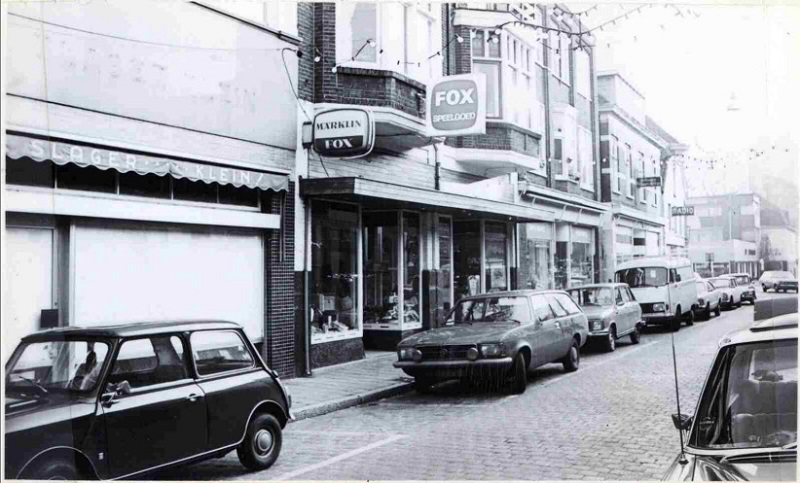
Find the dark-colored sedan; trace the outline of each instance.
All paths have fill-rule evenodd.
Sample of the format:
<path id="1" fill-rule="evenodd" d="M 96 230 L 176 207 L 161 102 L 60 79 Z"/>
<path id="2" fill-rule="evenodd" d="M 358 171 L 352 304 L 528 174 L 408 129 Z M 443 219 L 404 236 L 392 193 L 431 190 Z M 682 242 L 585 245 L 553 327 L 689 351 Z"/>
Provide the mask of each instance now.
<path id="1" fill-rule="evenodd" d="M 616 342 L 619 338 L 630 336 L 631 342 L 637 344 L 640 340 L 640 329 L 644 326 L 641 307 L 634 297 L 627 284 L 615 283 L 582 286 L 567 290 L 570 295 L 581 307 L 588 319 L 590 338 L 601 341 L 607 351 L 616 351 Z"/>
<path id="2" fill-rule="evenodd" d="M 399 360 L 393 364 L 415 379 L 415 387 L 422 392 L 428 391 L 435 382 L 451 379 L 510 380 L 512 389 L 516 393 L 524 392 L 527 385 L 527 370 L 554 361 L 561 362 L 567 371 L 576 371 L 579 365 L 580 347 L 586 343 L 588 333 L 587 318 L 566 292 L 521 290 L 478 295 L 464 298 L 458 302 L 449 315 L 446 326 L 417 334 L 403 340 L 397 347 Z"/>
<path id="3" fill-rule="evenodd" d="M 766 293 L 769 289 L 773 289 L 777 292 L 787 292 L 791 290 L 797 293 L 798 291 L 798 280 L 793 274 L 787 271 L 765 271 L 760 278 L 759 281 L 762 285 L 762 290 Z"/>
<path id="4" fill-rule="evenodd" d="M 275 373 L 268 368 L 239 325 L 229 322 L 147 322 L 143 323 L 90 328 L 68 327 L 40 332 L 23 338 L 6 365 L 5 396 L 5 477 L 15 479 L 113 479 L 142 476 L 152 470 L 224 455 L 235 449 L 243 466 L 254 470 L 267 468 L 275 462 L 281 450 L 282 430 L 290 418 L 291 399 Z"/>

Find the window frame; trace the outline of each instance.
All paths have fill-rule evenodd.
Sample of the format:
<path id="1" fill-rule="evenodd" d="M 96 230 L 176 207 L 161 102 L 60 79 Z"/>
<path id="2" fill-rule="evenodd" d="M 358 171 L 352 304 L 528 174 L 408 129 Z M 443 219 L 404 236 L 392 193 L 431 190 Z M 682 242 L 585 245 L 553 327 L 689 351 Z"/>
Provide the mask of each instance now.
<path id="1" fill-rule="evenodd" d="M 612 192 L 616 194 L 621 194 L 621 170 L 619 146 L 619 140 L 613 133 L 609 138 L 609 154 L 611 166 L 612 183 Z"/>
<path id="2" fill-rule="evenodd" d="M 345 50 L 347 42 L 344 42 L 344 33 L 348 31 L 351 45 L 353 33 L 351 23 L 345 20 L 341 8 L 344 4 L 338 4 L 335 12 L 336 46 L 336 59 L 349 59 L 340 63 L 339 66 L 344 66 L 360 68 L 377 69 L 382 69 L 382 58 L 378 47 L 382 42 L 382 31 L 381 27 L 382 11 L 382 2 L 366 3 L 375 7 L 375 38 L 373 39 L 376 43 L 375 52 L 375 61 L 355 60 L 350 60 L 355 52 Z M 351 5 L 356 8 L 358 3 L 354 1 Z M 405 44 L 407 39 L 403 39 Z M 374 48 L 368 46 L 364 48 Z M 401 69 L 400 73 L 405 73 Z"/>
<path id="3" fill-rule="evenodd" d="M 240 334 L 238 330 L 234 329 L 207 329 L 203 330 L 198 330 L 190 332 L 188 339 L 190 355 L 195 376 L 198 379 L 208 379 L 226 377 L 237 374 L 251 371 L 257 368 L 256 357 L 251 348 L 248 340 Z M 192 338 L 195 334 L 204 333 L 209 333 L 211 332 L 232 332 L 240 339 L 252 361 L 251 365 L 246 368 L 241 368 L 204 375 L 200 372 L 197 366 L 197 360 L 195 356 Z"/>
<path id="4" fill-rule="evenodd" d="M 163 333 L 121 338 L 113 352 L 113 356 L 110 362 L 107 375 L 103 378 L 101 382 L 107 384 L 109 379 L 113 376 L 114 369 L 119 359 L 119 356 L 125 343 L 133 341 L 144 340 L 148 340 L 153 349 L 157 364 L 155 370 L 158 370 L 158 356 L 156 352 L 156 347 L 152 344 L 152 339 L 161 337 L 169 339 L 176 337 L 180 340 L 184 351 L 182 359 L 182 363 L 186 372 L 186 377 L 172 381 L 162 382 L 145 386 L 135 387 L 131 386 L 131 395 L 144 393 L 155 390 L 183 384 L 187 381 L 195 380 L 197 377 L 197 373 L 192 356 L 192 365 L 187 358 L 189 345 L 180 332 Z M 100 387 L 101 394 L 106 392 L 104 387 Z"/>

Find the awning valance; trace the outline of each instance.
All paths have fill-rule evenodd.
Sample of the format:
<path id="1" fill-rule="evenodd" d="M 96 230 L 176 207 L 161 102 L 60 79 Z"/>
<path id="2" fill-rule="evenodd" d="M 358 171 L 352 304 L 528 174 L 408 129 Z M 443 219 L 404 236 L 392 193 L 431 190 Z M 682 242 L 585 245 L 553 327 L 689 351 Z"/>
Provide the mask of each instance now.
<path id="1" fill-rule="evenodd" d="M 341 178 L 302 179 L 300 186 L 301 197 L 319 197 L 355 201 L 370 201 L 370 206 L 376 209 L 404 208 L 409 209 L 434 209 L 441 212 L 467 216 L 482 215 L 491 218 L 511 220 L 519 222 L 534 221 L 553 221 L 554 212 L 528 206 L 460 194 L 406 186 L 361 178 L 345 177 Z"/>
<path id="2" fill-rule="evenodd" d="M 211 165 L 192 162 L 73 144 L 60 141 L 51 141 L 10 134 L 6 134 L 7 156 L 13 159 L 27 157 L 37 161 L 51 161 L 59 165 L 70 163 L 83 167 L 93 166 L 102 170 L 113 169 L 121 173 L 135 172 L 142 175 L 153 174 L 160 176 L 170 175 L 176 178 L 225 185 L 229 184 L 238 187 L 244 186 L 255 189 L 279 191 L 286 191 L 288 187 L 288 176 L 221 166 Z"/>

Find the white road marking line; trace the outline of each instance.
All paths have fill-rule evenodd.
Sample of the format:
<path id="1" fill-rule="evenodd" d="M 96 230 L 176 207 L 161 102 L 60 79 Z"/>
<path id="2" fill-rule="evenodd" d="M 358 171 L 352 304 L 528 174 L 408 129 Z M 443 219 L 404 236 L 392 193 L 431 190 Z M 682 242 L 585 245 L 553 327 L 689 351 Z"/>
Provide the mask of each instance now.
<path id="1" fill-rule="evenodd" d="M 359 455 L 379 447 L 407 437 L 406 435 L 394 435 L 390 437 L 350 451 L 329 459 L 297 470 L 285 473 L 270 479 L 284 481 L 298 476 L 336 463 Z"/>
<path id="2" fill-rule="evenodd" d="M 374 436 L 383 435 L 386 433 L 364 432 L 349 432 L 327 431 L 321 434 L 320 431 L 302 430 L 287 430 L 284 434 L 311 435 L 318 436 L 322 435 L 341 436 Z"/>
<path id="3" fill-rule="evenodd" d="M 614 356 L 606 358 L 601 361 L 586 368 L 582 371 L 581 370 L 571 373 L 566 374 L 544 382 L 537 386 L 545 387 L 564 379 L 576 375 L 581 374 L 610 362 L 616 361 L 618 359 L 625 357 L 638 351 L 659 343 L 663 342 L 663 340 L 659 340 L 640 345 L 635 348 L 629 349 Z"/>

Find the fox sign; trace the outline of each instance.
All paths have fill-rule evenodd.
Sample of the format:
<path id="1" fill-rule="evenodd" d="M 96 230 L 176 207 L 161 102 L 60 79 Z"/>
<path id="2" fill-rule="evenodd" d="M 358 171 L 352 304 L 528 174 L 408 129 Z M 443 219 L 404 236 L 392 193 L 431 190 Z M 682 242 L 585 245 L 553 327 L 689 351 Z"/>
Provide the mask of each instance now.
<path id="1" fill-rule="evenodd" d="M 443 77 L 432 82 L 428 85 L 426 99 L 428 136 L 451 136 L 469 134 L 485 134 L 486 120 L 486 82 L 484 74 L 470 74 Z"/>
<path id="2" fill-rule="evenodd" d="M 374 120 L 370 112 L 362 109 L 353 108 L 351 109 L 333 109 L 317 113 L 313 121 L 312 137 L 314 150 L 320 155 L 347 159 L 365 156 L 372 151 L 375 139 L 375 129 Z"/>

